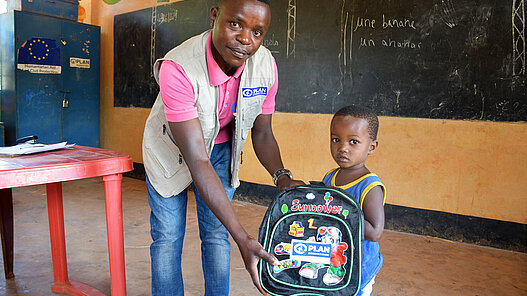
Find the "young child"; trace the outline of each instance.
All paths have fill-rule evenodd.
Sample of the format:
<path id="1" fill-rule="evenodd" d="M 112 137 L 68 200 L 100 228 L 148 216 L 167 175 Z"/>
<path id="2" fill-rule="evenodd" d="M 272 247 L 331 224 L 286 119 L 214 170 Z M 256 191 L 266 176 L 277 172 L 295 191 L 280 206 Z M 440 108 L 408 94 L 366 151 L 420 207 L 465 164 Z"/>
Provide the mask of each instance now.
<path id="1" fill-rule="evenodd" d="M 375 277 L 382 265 L 383 258 L 379 250 L 378 242 L 383 232 L 385 219 L 384 212 L 384 205 L 386 194 L 386 190 L 377 175 L 370 172 L 365 165 L 366 158 L 375 151 L 378 145 L 377 137 L 378 125 L 378 119 L 371 109 L 354 105 L 349 105 L 336 112 L 331 122 L 330 132 L 331 136 L 331 154 L 339 167 L 328 172 L 323 179 L 324 184 L 341 188 L 351 194 L 361 206 L 364 214 L 364 233 L 365 237 L 362 264 L 360 292 L 356 295 L 371 295 Z"/>

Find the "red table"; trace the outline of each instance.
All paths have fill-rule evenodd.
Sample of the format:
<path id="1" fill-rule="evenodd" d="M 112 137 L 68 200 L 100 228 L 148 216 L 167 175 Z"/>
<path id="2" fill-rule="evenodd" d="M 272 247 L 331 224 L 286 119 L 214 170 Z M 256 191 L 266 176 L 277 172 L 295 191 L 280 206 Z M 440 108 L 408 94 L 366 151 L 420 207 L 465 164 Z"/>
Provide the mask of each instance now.
<path id="1" fill-rule="evenodd" d="M 4 261 L 4 269 L 6 278 L 14 277 L 13 270 L 13 211 L 12 188 L 41 184 L 46 184 L 47 200 L 54 279 L 51 290 L 57 293 L 65 293 L 71 295 L 103 295 L 101 292 L 85 284 L 68 279 L 66 255 L 62 193 L 62 182 L 67 181 L 102 176 L 104 181 L 109 259 L 112 295 L 126 295 L 123 228 L 121 193 L 121 185 L 122 173 L 133 170 L 132 159 L 127 155 L 103 149 L 79 146 L 53 151 L 14 157 L 0 157 L 0 214 L 2 246 Z"/>

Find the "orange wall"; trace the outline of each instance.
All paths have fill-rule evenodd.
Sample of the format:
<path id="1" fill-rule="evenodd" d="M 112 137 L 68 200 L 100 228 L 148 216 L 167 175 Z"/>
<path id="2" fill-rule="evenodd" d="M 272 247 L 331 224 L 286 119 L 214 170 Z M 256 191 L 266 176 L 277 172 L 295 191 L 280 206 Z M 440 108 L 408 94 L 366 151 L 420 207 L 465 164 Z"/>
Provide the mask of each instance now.
<path id="1" fill-rule="evenodd" d="M 381 117 L 379 137 L 380 145 L 375 154 L 370 157 L 367 163 L 368 167 L 379 175 L 388 187 L 388 203 L 392 204 L 522 223 L 527 224 L 527 123 L 486 122 L 389 117 Z M 142 163 L 141 144 L 144 124 L 150 110 L 143 108 L 113 108 L 113 23 L 114 15 L 150 7 L 157 4 L 157 0 L 124 0 L 114 5 L 107 5 L 101 0 L 91 0 L 91 23 L 101 26 L 101 142 L 103 147 L 130 154 L 135 162 Z M 285 165 L 292 170 L 296 177 L 305 180 L 319 180 L 327 170 L 335 166 L 329 152 L 329 138 L 328 131 L 331 114 L 320 114 L 276 113 L 272 124 L 281 149 Z M 249 141 L 245 149 L 241 180 L 257 183 L 272 185 L 271 179 L 256 159 Z"/>
<path id="2" fill-rule="evenodd" d="M 477 121 L 466 121 L 389 117 L 380 117 L 379 146 L 375 153 L 367 159 L 367 165 L 370 170 L 378 174 L 387 187 L 387 203 L 399 205 L 522 223 L 527 223 L 527 123 L 504 123 Z M 329 124 L 332 116 L 328 114 L 302 114 L 276 113 L 273 118 L 274 131 L 280 146 L 285 165 L 292 170 L 296 178 L 306 180 L 320 180 L 327 171 L 336 166 L 329 153 Z M 244 150 L 244 159 L 241 174 L 243 180 L 256 183 L 272 184 L 271 179 L 258 162 L 249 143 Z"/>

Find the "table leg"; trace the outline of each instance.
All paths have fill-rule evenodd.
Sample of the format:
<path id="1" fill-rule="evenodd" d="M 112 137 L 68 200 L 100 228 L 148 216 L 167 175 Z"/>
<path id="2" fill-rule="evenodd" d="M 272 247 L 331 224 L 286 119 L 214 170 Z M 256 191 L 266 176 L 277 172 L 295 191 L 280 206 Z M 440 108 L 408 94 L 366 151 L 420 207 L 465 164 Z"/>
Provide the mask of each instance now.
<path id="1" fill-rule="evenodd" d="M 126 295 L 125 261 L 124 252 L 123 222 L 122 209 L 121 182 L 122 178 L 122 174 L 115 174 L 111 175 L 103 176 L 103 178 L 105 189 L 106 213 L 110 270 L 111 284 L 111 294 L 117 296 Z"/>
<path id="2" fill-rule="evenodd" d="M 63 287 L 70 285 L 68 278 L 65 238 L 63 209 L 62 188 L 62 183 L 54 183 L 46 184 L 47 200 L 50 235 L 52 257 L 54 277 L 54 283 L 52 286 L 52 291 L 57 292 L 63 292 Z"/>
<path id="3" fill-rule="evenodd" d="M 0 228 L 3 256 L 5 279 L 14 278 L 13 267 L 13 251 L 14 241 L 13 237 L 14 233 L 13 214 L 13 209 L 12 188 L 6 189 L 0 189 Z"/>
<path id="4" fill-rule="evenodd" d="M 83 283 L 71 280 L 68 279 L 67 263 L 65 237 L 63 207 L 62 184 L 60 182 L 54 183 L 46 184 L 48 215 L 50 231 L 50 235 L 52 256 L 54 279 L 54 283 L 51 287 L 51 290 L 56 293 L 60 293 L 69 295 L 82 296 L 90 295 L 97 296 L 104 296 L 104 294 L 97 290 Z"/>

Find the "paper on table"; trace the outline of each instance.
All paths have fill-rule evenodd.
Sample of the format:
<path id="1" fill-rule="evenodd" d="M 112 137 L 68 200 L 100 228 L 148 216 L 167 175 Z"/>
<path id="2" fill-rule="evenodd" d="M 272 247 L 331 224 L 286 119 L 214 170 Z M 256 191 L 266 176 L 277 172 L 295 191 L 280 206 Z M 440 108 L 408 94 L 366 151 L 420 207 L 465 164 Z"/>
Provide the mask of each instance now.
<path id="1" fill-rule="evenodd" d="M 71 147 L 76 144 L 67 144 L 67 142 L 60 142 L 62 143 L 50 144 L 38 144 L 22 143 L 15 146 L 4 147 L 0 147 L 0 155 L 22 155 L 35 153 L 49 151 L 54 150 Z"/>

